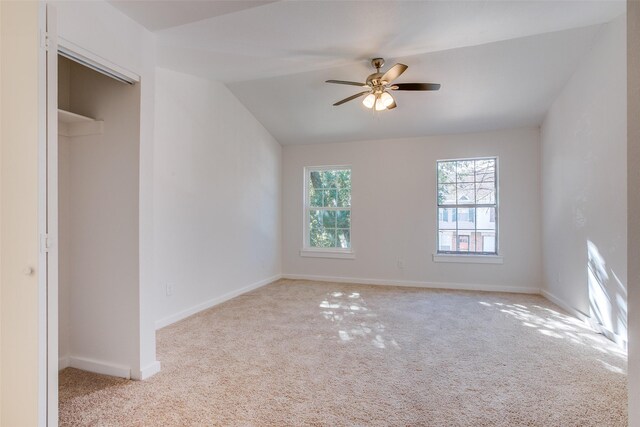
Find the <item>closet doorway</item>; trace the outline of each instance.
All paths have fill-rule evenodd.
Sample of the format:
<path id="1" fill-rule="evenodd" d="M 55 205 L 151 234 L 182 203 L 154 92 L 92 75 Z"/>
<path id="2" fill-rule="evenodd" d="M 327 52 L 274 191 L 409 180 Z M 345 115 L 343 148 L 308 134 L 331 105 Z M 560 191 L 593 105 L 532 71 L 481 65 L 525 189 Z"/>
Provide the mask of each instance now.
<path id="1" fill-rule="evenodd" d="M 138 342 L 139 306 L 139 196 L 140 84 L 128 84 L 89 67 L 85 63 L 58 55 L 57 61 L 58 145 L 57 149 L 58 253 L 58 369 L 73 368 L 109 375 L 129 378 L 139 356 Z M 69 391 L 60 389 L 60 396 Z"/>

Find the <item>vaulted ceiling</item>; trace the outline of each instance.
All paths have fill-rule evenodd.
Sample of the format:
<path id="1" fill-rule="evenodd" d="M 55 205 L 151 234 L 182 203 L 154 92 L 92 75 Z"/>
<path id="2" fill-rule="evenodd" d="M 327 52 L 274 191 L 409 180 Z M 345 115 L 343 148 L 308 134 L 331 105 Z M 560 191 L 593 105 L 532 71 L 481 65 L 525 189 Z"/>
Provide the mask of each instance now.
<path id="1" fill-rule="evenodd" d="M 416 136 L 438 133 L 455 133 L 538 125 L 557 94 L 600 33 L 602 25 L 625 13 L 624 1 L 304 1 L 112 1 L 113 5 L 157 34 L 159 66 L 224 82 L 245 105 L 282 144 L 294 144 Z M 328 85 L 324 80 L 335 79 L 363 81 L 372 71 L 368 61 L 377 56 L 385 57 L 388 66 L 400 61 L 410 66 L 398 82 L 428 81 L 443 84 L 439 92 L 396 93 L 398 108 L 373 115 L 358 100 L 333 108 L 332 103 L 359 91 L 357 87 Z"/>

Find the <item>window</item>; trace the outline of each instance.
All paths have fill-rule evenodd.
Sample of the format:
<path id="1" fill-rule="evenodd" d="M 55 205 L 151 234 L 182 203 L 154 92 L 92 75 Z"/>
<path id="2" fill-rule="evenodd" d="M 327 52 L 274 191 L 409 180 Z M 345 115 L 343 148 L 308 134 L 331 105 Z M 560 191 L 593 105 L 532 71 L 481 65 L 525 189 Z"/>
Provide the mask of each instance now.
<path id="1" fill-rule="evenodd" d="M 445 160 L 437 162 L 438 239 L 437 248 L 438 253 L 445 254 L 460 254 L 497 255 L 497 158 L 477 158 L 475 159 Z"/>
<path id="2" fill-rule="evenodd" d="M 307 167 L 305 171 L 305 235 L 304 248 L 308 250 L 331 252 L 351 252 L 351 167 Z"/>

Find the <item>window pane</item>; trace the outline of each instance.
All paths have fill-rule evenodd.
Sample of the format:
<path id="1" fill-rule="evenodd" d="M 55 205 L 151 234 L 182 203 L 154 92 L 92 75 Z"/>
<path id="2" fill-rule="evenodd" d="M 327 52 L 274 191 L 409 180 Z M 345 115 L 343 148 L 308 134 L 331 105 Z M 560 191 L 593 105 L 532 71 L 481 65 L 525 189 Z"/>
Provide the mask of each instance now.
<path id="1" fill-rule="evenodd" d="M 484 159 L 482 160 L 476 160 L 476 182 L 495 182 L 495 159 Z"/>
<path id="2" fill-rule="evenodd" d="M 439 186 L 438 191 L 438 205 L 452 205 L 456 204 L 456 188 L 455 184 L 444 184 Z"/>
<path id="3" fill-rule="evenodd" d="M 315 207 L 321 207 L 323 202 L 323 190 L 319 190 L 310 185 L 308 190 L 309 202 L 310 206 Z"/>
<path id="4" fill-rule="evenodd" d="M 339 191 L 338 189 L 337 206 L 340 207 L 350 207 L 351 205 L 351 190 L 349 189 L 340 189 Z"/>
<path id="5" fill-rule="evenodd" d="M 323 187 L 322 182 L 322 172 L 317 171 L 313 171 L 311 172 L 310 173 L 310 179 L 309 181 L 310 187 L 315 188 L 321 188 Z"/>
<path id="6" fill-rule="evenodd" d="M 347 249 L 351 247 L 350 244 L 350 230 L 348 229 L 338 229 L 337 232 L 337 239 L 336 241 L 339 248 Z"/>
<path id="7" fill-rule="evenodd" d="M 328 190 L 322 190 L 323 194 L 323 206 L 328 207 L 336 207 L 337 205 L 337 190 L 335 189 L 330 189 Z"/>
<path id="8" fill-rule="evenodd" d="M 456 179 L 456 161 L 450 162 L 438 162 L 438 182 L 442 184 L 447 183 L 455 183 Z"/>
<path id="9" fill-rule="evenodd" d="M 495 204 L 495 183 L 491 182 L 492 183 L 477 183 L 476 186 L 477 190 L 476 197 L 477 197 L 476 202 L 478 204 Z"/>
<path id="10" fill-rule="evenodd" d="M 476 208 L 477 214 L 476 223 L 478 229 L 484 229 L 495 230 L 496 226 L 495 219 L 495 207 L 483 207 L 481 208 Z"/>
<path id="11" fill-rule="evenodd" d="M 456 251 L 456 231 L 439 231 L 438 250 L 440 251 Z"/>
<path id="12" fill-rule="evenodd" d="M 496 181 L 495 180 L 495 176 L 492 172 L 491 174 L 476 174 L 476 182 L 484 183 L 488 183 Z"/>
<path id="13" fill-rule="evenodd" d="M 326 211 L 322 211 L 322 225 L 326 228 L 336 228 L 336 212 L 334 211 L 328 211 L 324 210 Z"/>
<path id="14" fill-rule="evenodd" d="M 476 208 L 458 208 L 457 213 L 457 224 L 459 230 L 475 230 L 476 214 Z"/>
<path id="15" fill-rule="evenodd" d="M 478 235 L 477 240 L 478 240 L 477 244 L 478 250 L 480 252 L 496 253 L 496 234 L 494 230 L 478 230 L 477 235 Z"/>
<path id="16" fill-rule="evenodd" d="M 323 187 L 326 188 L 333 188 L 333 189 L 337 188 L 337 171 L 324 171 L 323 174 Z"/>
<path id="17" fill-rule="evenodd" d="M 329 247 L 336 247 L 336 230 L 334 229 L 326 229 L 326 232 L 328 244 Z"/>
<path id="18" fill-rule="evenodd" d="M 474 233 L 463 233 L 459 232 L 457 236 L 457 252 L 471 252 L 475 251 L 475 242 L 472 235 Z"/>
<path id="19" fill-rule="evenodd" d="M 475 204 L 475 186 L 472 182 L 468 184 L 457 184 L 457 204 Z"/>
<path id="20" fill-rule="evenodd" d="M 312 247 L 321 247 L 320 243 L 319 242 L 322 231 L 319 226 L 315 225 L 314 225 L 310 227 L 309 236 L 309 245 Z"/>
<path id="21" fill-rule="evenodd" d="M 336 175 L 336 179 L 337 185 L 340 188 L 349 188 L 350 190 L 351 184 L 351 171 L 349 170 L 339 170 Z"/>
<path id="22" fill-rule="evenodd" d="M 321 226 L 316 227 L 312 227 L 310 231 L 310 247 L 322 247 L 326 248 L 331 247 L 335 247 L 335 229 L 328 229 Z"/>
<path id="23" fill-rule="evenodd" d="M 439 229 L 443 230 L 456 229 L 456 208 L 439 208 Z"/>
<path id="24" fill-rule="evenodd" d="M 336 211 L 336 215 L 337 225 L 338 228 L 350 228 L 350 211 L 344 210 L 346 211 Z"/>
<path id="25" fill-rule="evenodd" d="M 320 188 L 329 188 L 331 180 L 332 177 L 325 171 L 320 171 L 318 172 L 320 179 Z"/>
<path id="26" fill-rule="evenodd" d="M 309 213 L 309 217 L 310 225 L 314 226 L 315 225 L 321 225 L 321 211 L 317 210 L 310 210 Z"/>
<path id="27" fill-rule="evenodd" d="M 325 247 L 325 241 L 324 234 L 325 230 L 323 226 L 319 224 L 313 224 L 310 229 L 310 233 L 309 238 L 310 246 L 315 247 Z"/>
<path id="28" fill-rule="evenodd" d="M 474 163 L 473 159 L 468 161 L 457 161 L 457 182 L 474 182 L 475 178 L 475 172 Z"/>

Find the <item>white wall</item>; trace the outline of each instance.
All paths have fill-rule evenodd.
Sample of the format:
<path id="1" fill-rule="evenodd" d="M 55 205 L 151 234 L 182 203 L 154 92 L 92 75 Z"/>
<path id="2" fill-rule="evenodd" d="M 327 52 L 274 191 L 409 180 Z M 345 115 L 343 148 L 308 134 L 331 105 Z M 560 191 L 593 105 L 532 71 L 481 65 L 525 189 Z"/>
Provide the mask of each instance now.
<path id="1" fill-rule="evenodd" d="M 132 375 L 137 378 L 149 376 L 160 368 L 155 357 L 155 321 L 153 305 L 147 302 L 153 299 L 154 285 L 155 281 L 153 267 L 153 151 L 155 72 L 155 36 L 140 25 L 104 1 L 51 1 L 57 10 L 59 36 L 68 41 L 140 76 L 140 129 L 139 226 L 139 324 L 134 326 L 139 336 L 138 363 L 133 367 Z"/>
<path id="2" fill-rule="evenodd" d="M 70 356 L 71 366 L 114 375 L 128 376 L 130 368 L 137 366 L 139 354 L 139 272 L 138 268 L 139 172 L 140 86 L 124 84 L 80 65 L 61 60 L 69 66 L 68 103 L 70 111 L 103 120 L 105 129 L 101 134 L 63 138 L 59 138 L 59 243 L 60 263 L 59 280 L 60 356 Z M 124 368 L 125 372 L 112 371 L 113 367 Z"/>
<path id="3" fill-rule="evenodd" d="M 628 378 L 629 390 L 629 426 L 634 427 L 640 427 L 640 261 L 640 214 L 640 170 L 638 166 L 640 162 L 640 109 L 640 1 L 634 0 L 628 2 L 627 33 L 628 109 L 627 113 L 628 125 L 627 159 L 628 171 L 628 236 L 628 266 L 629 348 Z"/>
<path id="4" fill-rule="evenodd" d="M 473 288 L 535 292 L 541 285 L 539 186 L 539 129 L 522 129 L 483 133 L 437 136 L 409 139 L 289 146 L 283 147 L 283 274 L 293 276 L 327 276 L 377 283 L 381 282 L 425 286 Z M 475 157 L 499 156 L 499 240 L 500 253 L 504 258 L 504 264 L 458 264 L 433 262 L 432 255 L 436 250 L 436 160 L 443 159 Z M 353 260 L 301 257 L 303 216 L 303 168 L 307 166 L 336 165 L 352 164 L 352 244 L 357 257 Z M 397 260 L 404 260 L 404 269 L 398 269 Z"/>
<path id="5" fill-rule="evenodd" d="M 34 1 L 1 1 L 0 5 L 1 17 L 0 26 L 2 59 L 1 64 L 0 98 L 1 112 L 0 156 L 1 160 L 0 192 L 2 196 L 0 219 L 0 232 L 2 236 L 0 251 L 0 322 L 1 326 L 0 359 L 1 363 L 0 400 L 1 415 L 0 426 L 35 426 L 38 422 L 38 396 L 39 356 L 38 333 L 39 305 L 38 296 L 40 272 L 38 268 L 39 251 L 38 192 L 39 91 L 41 87 L 38 74 L 39 56 L 39 4 Z M 33 274 L 25 274 L 26 268 L 34 268 Z"/>
<path id="6" fill-rule="evenodd" d="M 621 342 L 626 340 L 627 227 L 626 180 L 626 21 L 624 16 L 603 27 L 602 32 L 548 112 L 541 129 L 543 216 L 544 278 L 545 291 L 567 307 L 589 316 L 592 306 L 601 313 L 597 316 L 607 331 L 616 334 L 611 337 Z"/>
<path id="7" fill-rule="evenodd" d="M 160 68 L 156 72 L 154 235 L 156 280 L 153 300 L 159 327 L 165 325 L 245 289 L 274 279 L 281 271 L 280 193 L 281 171 L 281 146 L 223 84 Z M 167 297 L 166 284 L 173 286 L 173 294 Z"/>

